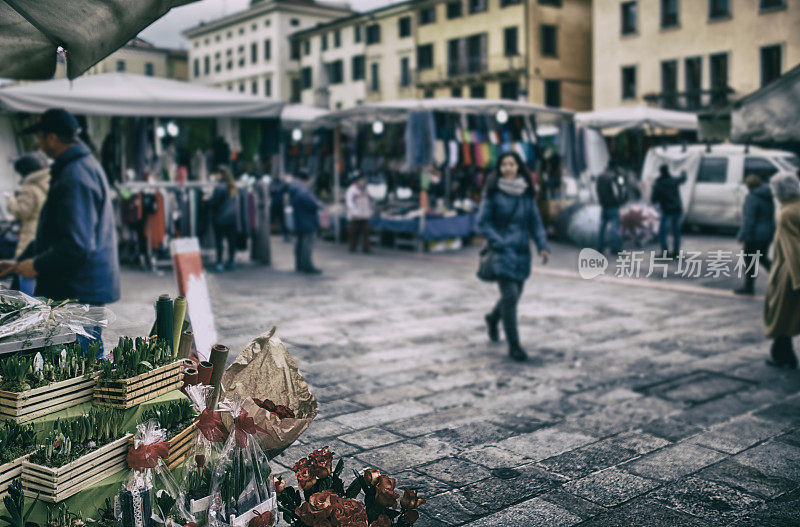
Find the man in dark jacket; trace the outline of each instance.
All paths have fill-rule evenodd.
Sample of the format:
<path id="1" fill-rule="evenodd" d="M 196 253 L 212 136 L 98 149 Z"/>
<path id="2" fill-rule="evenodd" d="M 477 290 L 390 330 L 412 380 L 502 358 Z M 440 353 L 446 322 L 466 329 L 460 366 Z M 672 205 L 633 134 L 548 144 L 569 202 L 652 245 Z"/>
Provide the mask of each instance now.
<path id="1" fill-rule="evenodd" d="M 747 265 L 744 284 L 742 288 L 736 289 L 734 293 L 753 295 L 756 273 L 754 260 L 758 254 L 761 266 L 769 270 L 770 264 L 767 254 L 776 230 L 774 201 L 769 185 L 763 183 L 762 179 L 755 175 L 750 175 L 745 178 L 745 183 L 749 190 L 743 205 L 742 225 L 737 237 L 738 241 L 742 242 Z"/>
<path id="2" fill-rule="evenodd" d="M 309 274 L 319 274 L 323 272 L 312 264 L 312 253 L 314 239 L 319 226 L 318 211 L 323 207 L 313 194 L 311 187 L 310 175 L 306 172 L 300 172 L 297 177 L 289 186 L 290 201 L 293 210 L 294 224 L 296 236 L 295 251 L 295 266 L 297 272 Z"/>
<path id="3" fill-rule="evenodd" d="M 661 211 L 661 221 L 659 229 L 659 236 L 662 252 L 673 258 L 678 256 L 681 243 L 681 227 L 682 205 L 679 188 L 688 179 L 685 172 L 678 178 L 671 177 L 667 166 L 663 164 L 660 168 L 660 175 L 656 180 L 653 186 L 651 198 L 652 203 L 658 205 Z M 673 236 L 673 252 L 668 254 L 668 233 L 671 229 Z"/>
<path id="4" fill-rule="evenodd" d="M 598 236 L 598 250 L 601 254 L 605 251 L 606 239 L 606 229 L 610 228 L 610 250 L 615 253 L 620 251 L 621 247 L 620 222 L 620 207 L 627 199 L 624 177 L 616 172 L 610 163 L 608 169 L 597 179 L 597 194 L 599 203 L 601 207 L 601 218 Z"/>
<path id="5" fill-rule="evenodd" d="M 35 240 L 13 265 L 6 265 L 0 275 L 15 272 L 24 277 L 37 279 L 35 294 L 57 300 L 71 299 L 85 304 L 100 305 L 116 301 L 120 295 L 119 269 L 116 238 L 110 191 L 103 169 L 84 143 L 78 140 L 79 125 L 73 116 L 63 109 L 52 109 L 45 112 L 37 123 L 24 131 L 36 133 L 41 150 L 55 161 L 51 166 L 51 182 L 46 201 L 41 211 Z M 100 327 L 93 329 L 99 339 Z"/>

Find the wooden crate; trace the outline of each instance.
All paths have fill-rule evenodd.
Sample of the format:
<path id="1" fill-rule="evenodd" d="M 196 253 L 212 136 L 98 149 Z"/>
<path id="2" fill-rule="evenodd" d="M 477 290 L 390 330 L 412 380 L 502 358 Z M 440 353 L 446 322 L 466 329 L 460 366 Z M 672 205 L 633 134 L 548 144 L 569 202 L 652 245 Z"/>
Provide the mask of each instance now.
<path id="1" fill-rule="evenodd" d="M 195 440 L 197 431 L 196 425 L 194 422 L 166 442 L 169 444 L 169 452 L 167 458 L 163 460 L 168 469 L 171 471 L 182 464 L 189 452 Z M 130 444 L 133 445 L 133 438 L 131 438 Z"/>
<path id="2" fill-rule="evenodd" d="M 94 400 L 96 404 L 121 409 L 128 409 L 176 389 L 180 389 L 183 383 L 183 361 L 176 361 L 131 378 L 115 380 L 108 380 L 98 379 L 94 391 Z"/>
<path id="3" fill-rule="evenodd" d="M 0 417 L 22 423 L 74 406 L 91 401 L 93 396 L 93 391 L 98 373 L 96 372 L 87 376 L 82 376 L 50 384 L 46 386 L 20 392 L 0 391 Z"/>
<path id="4" fill-rule="evenodd" d="M 30 454 L 18 458 L 0 466 L 0 499 L 6 495 L 8 488 L 14 480 L 22 474 L 22 463 Z"/>
<path id="5" fill-rule="evenodd" d="M 127 469 L 126 459 L 131 433 L 77 459 L 68 464 L 58 468 L 52 468 L 32 463 L 26 460 L 22 464 L 22 481 L 24 494 L 29 497 L 38 497 L 44 501 L 55 503 L 59 502 L 122 470 Z"/>

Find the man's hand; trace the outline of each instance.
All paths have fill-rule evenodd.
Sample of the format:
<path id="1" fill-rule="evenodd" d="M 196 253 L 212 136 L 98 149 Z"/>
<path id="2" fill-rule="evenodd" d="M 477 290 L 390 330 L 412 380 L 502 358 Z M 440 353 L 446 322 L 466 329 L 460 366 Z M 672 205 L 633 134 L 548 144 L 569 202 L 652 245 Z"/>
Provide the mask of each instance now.
<path id="1" fill-rule="evenodd" d="M 542 250 L 539 254 L 540 254 L 542 264 L 545 265 L 549 262 L 550 257 L 550 253 L 546 250 Z"/>
<path id="2" fill-rule="evenodd" d="M 31 279 L 36 278 L 38 274 L 35 269 L 33 263 L 33 259 L 27 259 L 22 261 L 17 264 L 15 272 L 19 275 L 25 278 Z"/>
<path id="3" fill-rule="evenodd" d="M 0 263 L 0 279 L 10 274 L 14 273 L 18 262 L 11 260 L 2 260 Z"/>

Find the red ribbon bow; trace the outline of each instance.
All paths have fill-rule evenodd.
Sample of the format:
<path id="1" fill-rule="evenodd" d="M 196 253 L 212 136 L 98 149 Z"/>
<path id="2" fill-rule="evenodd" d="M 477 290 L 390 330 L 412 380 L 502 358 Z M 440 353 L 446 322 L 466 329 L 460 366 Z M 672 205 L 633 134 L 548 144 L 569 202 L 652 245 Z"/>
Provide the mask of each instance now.
<path id="1" fill-rule="evenodd" d="M 166 442 L 158 442 L 147 445 L 141 445 L 137 447 L 130 446 L 126 459 L 128 466 L 133 470 L 142 470 L 156 468 L 159 458 L 166 458 L 169 453 L 169 444 Z"/>
<path id="2" fill-rule="evenodd" d="M 247 435 L 254 435 L 258 432 L 267 433 L 266 430 L 256 425 L 253 418 L 248 416 L 247 412 L 245 410 L 241 410 L 241 412 L 238 416 L 234 418 L 233 432 L 237 447 L 241 448 L 245 448 L 248 440 Z"/>
<path id="3" fill-rule="evenodd" d="M 211 408 L 207 406 L 195 419 L 197 427 L 206 438 L 212 442 L 223 442 L 228 438 L 228 433 L 222 421 L 220 413 L 215 411 Z"/>

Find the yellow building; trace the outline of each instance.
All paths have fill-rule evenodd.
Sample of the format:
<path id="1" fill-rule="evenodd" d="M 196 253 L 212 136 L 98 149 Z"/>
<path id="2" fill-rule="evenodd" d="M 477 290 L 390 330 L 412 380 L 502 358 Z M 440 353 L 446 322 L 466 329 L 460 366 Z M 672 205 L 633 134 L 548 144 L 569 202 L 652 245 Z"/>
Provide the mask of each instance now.
<path id="1" fill-rule="evenodd" d="M 723 106 L 756 90 L 800 62 L 800 0 L 595 0 L 593 16 L 594 66 L 594 109 L 600 109 L 646 103 L 667 108 L 702 110 Z"/>
<path id="2" fill-rule="evenodd" d="M 178 49 L 160 48 L 136 36 L 124 46 L 90 68 L 84 75 L 113 72 L 126 72 L 141 75 L 152 76 L 184 81 L 188 81 L 188 68 L 187 51 Z M 55 78 L 66 78 L 66 68 L 64 63 L 60 62 L 57 67 Z"/>

